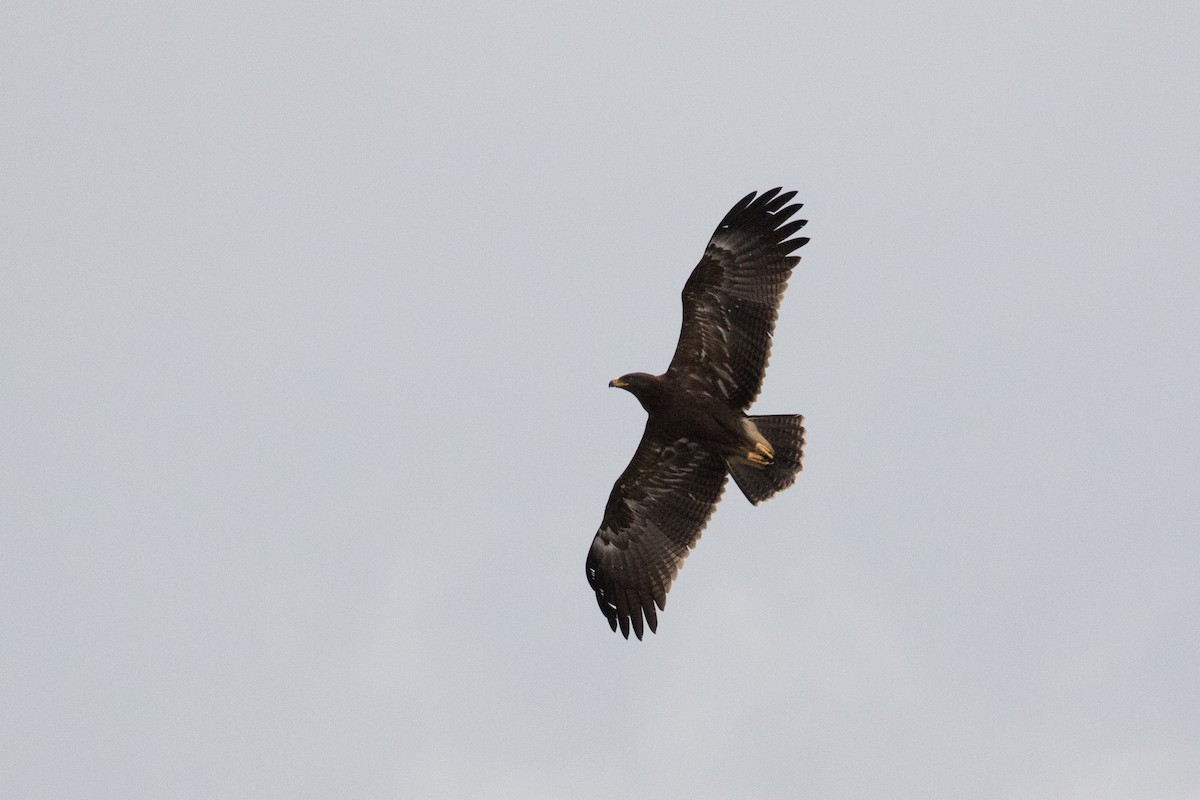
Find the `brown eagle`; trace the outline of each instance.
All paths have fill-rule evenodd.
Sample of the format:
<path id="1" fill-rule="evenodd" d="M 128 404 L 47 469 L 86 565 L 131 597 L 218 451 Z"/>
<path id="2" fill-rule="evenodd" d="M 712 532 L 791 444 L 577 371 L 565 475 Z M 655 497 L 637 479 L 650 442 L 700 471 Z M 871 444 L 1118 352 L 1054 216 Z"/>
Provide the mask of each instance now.
<path id="1" fill-rule="evenodd" d="M 587 579 L 610 626 L 628 638 L 631 627 L 640 640 L 646 626 L 656 632 L 656 608 L 664 610 L 667 592 L 718 503 L 729 473 L 752 505 L 793 484 L 801 467 L 804 430 L 800 415 L 749 416 L 745 413 L 761 390 L 779 305 L 792 270 L 800 259 L 789 255 L 810 240 L 790 237 L 805 225 L 807 220 L 788 221 L 802 204 L 787 205 L 796 193 L 777 188 L 758 195 L 752 192 L 735 205 L 719 224 L 683 290 L 683 326 L 673 359 L 664 375 L 631 373 L 612 380 L 609 385 L 632 392 L 648 414 L 645 432 L 630 463 L 614 485 L 586 561 Z"/>

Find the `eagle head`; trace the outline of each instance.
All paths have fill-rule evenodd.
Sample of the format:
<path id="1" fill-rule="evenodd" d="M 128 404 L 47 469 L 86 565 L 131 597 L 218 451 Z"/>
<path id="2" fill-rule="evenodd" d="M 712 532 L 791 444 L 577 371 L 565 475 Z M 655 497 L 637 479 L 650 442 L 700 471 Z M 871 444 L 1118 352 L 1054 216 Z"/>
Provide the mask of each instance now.
<path id="1" fill-rule="evenodd" d="M 623 375 L 609 382 L 609 386 L 626 390 L 635 395 L 645 405 L 646 401 L 656 397 L 661 393 L 662 385 L 662 377 L 638 372 Z"/>

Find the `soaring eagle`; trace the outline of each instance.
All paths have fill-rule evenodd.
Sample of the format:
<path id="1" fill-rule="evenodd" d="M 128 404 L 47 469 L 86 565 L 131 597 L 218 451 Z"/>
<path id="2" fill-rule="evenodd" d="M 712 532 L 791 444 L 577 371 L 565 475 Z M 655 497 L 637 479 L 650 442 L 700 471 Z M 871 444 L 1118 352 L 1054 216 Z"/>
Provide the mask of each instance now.
<path id="1" fill-rule="evenodd" d="M 788 221 L 802 204 L 787 205 L 796 194 L 778 189 L 747 195 L 722 219 L 682 291 L 683 326 L 672 361 L 664 374 L 631 373 L 612 380 L 609 385 L 632 392 L 648 414 L 645 430 L 631 462 L 614 485 L 586 561 L 586 577 L 611 628 L 628 638 L 631 627 L 640 640 L 646 626 L 657 631 L 657 609 L 664 609 L 667 592 L 718 503 L 730 473 L 749 502 L 755 505 L 794 483 L 801 466 L 804 431 L 801 415 L 749 416 L 745 413 L 757 396 L 763 382 L 780 301 L 798 257 L 789 255 L 810 240 L 790 237 L 804 226 L 807 220 Z"/>

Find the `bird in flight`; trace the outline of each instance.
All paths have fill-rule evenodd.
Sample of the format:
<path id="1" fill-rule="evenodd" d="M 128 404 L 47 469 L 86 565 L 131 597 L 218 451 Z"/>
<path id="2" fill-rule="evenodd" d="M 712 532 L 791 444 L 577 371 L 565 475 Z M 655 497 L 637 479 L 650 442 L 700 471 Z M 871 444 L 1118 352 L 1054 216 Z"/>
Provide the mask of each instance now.
<path id="1" fill-rule="evenodd" d="M 665 374 L 627 373 L 608 384 L 632 392 L 648 414 L 645 431 L 631 461 L 614 485 L 586 560 L 586 576 L 610 627 L 628 637 L 631 628 L 639 640 L 646 628 L 657 631 L 657 610 L 664 610 L 667 592 L 718 503 L 730 474 L 747 499 L 755 505 L 793 484 L 801 467 L 804 432 L 802 415 L 746 415 L 762 386 L 780 301 L 799 257 L 789 255 L 809 241 L 806 237 L 789 238 L 806 224 L 806 220 L 789 221 L 802 204 L 787 205 L 797 193 L 775 189 L 759 194 L 751 192 L 728 212 L 713 234 L 702 257 L 684 286 L 682 328 L 675 353 Z"/>

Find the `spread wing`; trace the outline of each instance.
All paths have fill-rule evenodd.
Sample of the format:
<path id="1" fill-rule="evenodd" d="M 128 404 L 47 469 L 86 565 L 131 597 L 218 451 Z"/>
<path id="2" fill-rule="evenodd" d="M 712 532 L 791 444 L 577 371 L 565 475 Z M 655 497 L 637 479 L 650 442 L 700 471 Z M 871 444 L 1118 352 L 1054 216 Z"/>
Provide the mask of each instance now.
<path id="1" fill-rule="evenodd" d="M 727 475 L 724 459 L 700 444 L 684 439 L 669 440 L 656 436 L 648 425 L 633 459 L 612 488 L 599 531 L 593 541 L 586 562 L 586 574 L 601 609 L 614 632 L 619 624 L 622 634 L 628 639 L 630 624 L 639 640 L 643 635 L 643 614 L 652 633 L 657 627 L 656 607 L 664 609 L 667 593 L 691 547 L 695 546 L 723 491 Z"/>
<path id="2" fill-rule="evenodd" d="M 735 409 L 746 410 L 760 391 L 769 356 L 770 345 L 779 305 L 792 270 L 800 258 L 788 255 L 809 241 L 806 237 L 787 238 L 803 227 L 807 220 L 788 221 L 802 204 L 787 205 L 796 192 L 779 193 L 778 187 L 759 195 L 749 194 L 733 207 L 717 227 L 699 264 L 694 269 L 683 290 L 683 319 L 679 343 L 666 374 L 690 388 L 723 398 Z"/>

